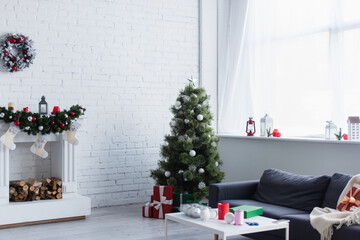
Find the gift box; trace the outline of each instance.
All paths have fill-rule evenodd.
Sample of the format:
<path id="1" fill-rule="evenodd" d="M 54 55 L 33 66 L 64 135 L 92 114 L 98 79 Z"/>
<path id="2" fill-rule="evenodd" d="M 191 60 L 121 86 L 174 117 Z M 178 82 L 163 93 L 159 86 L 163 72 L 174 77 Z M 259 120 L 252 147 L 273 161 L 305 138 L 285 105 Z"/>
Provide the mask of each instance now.
<path id="1" fill-rule="evenodd" d="M 188 200 L 187 199 L 186 204 L 198 203 L 201 201 L 197 200 Z"/>
<path id="2" fill-rule="evenodd" d="M 165 214 L 170 213 L 172 212 L 173 204 L 173 187 L 171 186 L 154 186 L 153 192 L 154 200 L 152 204 L 153 204 L 153 218 L 165 218 Z"/>
<path id="3" fill-rule="evenodd" d="M 147 203 L 146 205 L 142 206 L 142 213 L 143 217 L 145 217 L 152 218 L 153 216 L 153 207 L 151 203 Z"/>
<path id="4" fill-rule="evenodd" d="M 234 213 L 234 210 L 243 210 L 244 212 L 244 218 L 249 218 L 261 215 L 263 214 L 263 208 L 261 207 L 245 205 L 243 205 L 239 206 L 230 208 L 230 212 Z"/>
<path id="5" fill-rule="evenodd" d="M 353 186 L 344 198 L 343 198 L 337 208 L 338 210 L 343 211 L 350 211 L 351 207 L 356 206 L 354 207 L 359 207 L 360 205 L 360 188 L 354 187 Z"/>
<path id="6" fill-rule="evenodd" d="M 151 195 L 151 199 L 150 203 L 153 203 L 154 199 L 154 195 Z"/>
<path id="7" fill-rule="evenodd" d="M 195 199 L 193 194 L 178 193 L 174 193 L 173 196 L 173 206 L 176 207 L 180 207 L 181 204 L 185 204 L 188 200 L 193 201 Z"/>

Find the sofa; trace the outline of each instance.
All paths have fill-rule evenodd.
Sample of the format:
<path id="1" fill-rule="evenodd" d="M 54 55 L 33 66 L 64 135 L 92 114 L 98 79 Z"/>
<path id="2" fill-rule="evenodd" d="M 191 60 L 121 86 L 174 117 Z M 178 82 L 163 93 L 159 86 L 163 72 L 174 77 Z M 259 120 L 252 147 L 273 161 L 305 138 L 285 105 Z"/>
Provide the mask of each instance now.
<path id="1" fill-rule="evenodd" d="M 242 205 L 250 205 L 263 207 L 263 216 L 276 219 L 286 219 L 290 220 L 290 240 L 320 240 L 320 234 L 311 226 L 309 214 L 314 207 L 327 207 L 336 209 L 338 199 L 345 186 L 352 176 L 340 173 L 336 173 L 331 176 L 324 175 L 320 176 L 307 176 L 290 173 L 276 169 L 267 169 L 263 174 L 259 180 L 211 184 L 209 188 L 209 206 L 216 209 L 219 202 L 228 202 L 231 207 Z M 360 239 L 360 225 L 353 225 L 351 226 L 343 226 L 337 230 L 334 228 L 333 240 Z M 285 239 L 285 230 L 279 230 L 246 235 L 252 239 L 267 240 L 276 240 Z"/>

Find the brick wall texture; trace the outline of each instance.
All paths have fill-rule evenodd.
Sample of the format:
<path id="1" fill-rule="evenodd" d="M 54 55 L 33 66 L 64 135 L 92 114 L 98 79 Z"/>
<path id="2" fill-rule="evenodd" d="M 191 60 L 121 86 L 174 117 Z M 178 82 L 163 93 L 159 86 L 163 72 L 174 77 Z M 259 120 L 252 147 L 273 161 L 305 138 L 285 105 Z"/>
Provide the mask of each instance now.
<path id="1" fill-rule="evenodd" d="M 78 135 L 80 143 L 77 147 L 77 170 L 78 192 L 92 198 L 92 205 L 95 207 L 144 202 L 148 201 L 154 184 L 149 175 L 150 169 L 154 168 L 159 157 L 159 147 L 163 140 L 164 134 L 168 133 L 171 116 L 169 108 L 175 101 L 179 89 L 183 88 L 189 76 L 198 77 L 199 47 L 199 11 L 198 0 L 69 0 L 56 1 L 36 0 L 31 1 L 21 0 L 10 1 L 0 0 L 0 35 L 7 33 L 22 33 L 33 39 L 37 55 L 32 66 L 22 72 L 10 73 L 0 69 L 0 105 L 4 106 L 13 101 L 17 110 L 28 105 L 30 111 L 38 112 L 38 103 L 44 94 L 51 110 L 54 104 L 66 109 L 74 104 L 84 105 L 87 109 L 82 128 Z M 11 153 L 11 178 L 20 178 L 28 176 L 40 177 L 49 175 L 51 161 L 37 158 L 28 151 L 30 144 L 19 144 L 19 148 Z M 45 149 L 51 151 L 51 145 Z"/>

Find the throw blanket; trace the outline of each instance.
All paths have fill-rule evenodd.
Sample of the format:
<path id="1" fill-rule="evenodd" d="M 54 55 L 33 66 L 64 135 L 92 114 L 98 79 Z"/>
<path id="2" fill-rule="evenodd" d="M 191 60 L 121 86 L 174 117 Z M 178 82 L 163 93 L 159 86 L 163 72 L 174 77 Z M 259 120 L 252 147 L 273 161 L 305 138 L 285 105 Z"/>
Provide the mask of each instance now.
<path id="1" fill-rule="evenodd" d="M 337 224 L 336 229 L 340 229 L 345 223 L 347 226 L 355 224 L 360 224 L 360 208 L 353 207 L 350 211 L 339 211 L 334 209 L 328 208 L 323 208 L 315 207 L 310 214 L 310 221 L 312 226 L 319 232 L 321 236 L 321 240 L 330 240 L 333 234 L 333 226 Z M 353 186 L 357 184 L 360 185 L 360 174 L 358 174 L 351 178 L 351 179 L 346 186 L 340 196 L 337 204 L 339 205 L 342 199 L 343 199 Z"/>

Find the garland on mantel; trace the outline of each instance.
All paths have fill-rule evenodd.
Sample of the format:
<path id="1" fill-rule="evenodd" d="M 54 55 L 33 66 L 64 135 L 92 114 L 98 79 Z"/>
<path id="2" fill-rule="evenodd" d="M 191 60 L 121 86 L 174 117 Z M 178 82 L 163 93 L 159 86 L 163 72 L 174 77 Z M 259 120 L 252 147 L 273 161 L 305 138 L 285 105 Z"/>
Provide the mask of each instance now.
<path id="1" fill-rule="evenodd" d="M 21 130 L 29 135 L 35 135 L 39 134 L 44 135 L 52 133 L 61 133 L 70 130 L 70 126 L 72 122 L 77 120 L 82 114 L 83 116 L 86 109 L 79 105 L 71 106 L 69 110 L 65 110 L 53 113 L 53 114 L 42 115 L 42 116 L 38 113 L 27 112 L 23 111 L 18 111 L 14 112 L 4 107 L 0 107 L 0 120 L 2 120 L 6 123 L 10 123 L 15 122 L 13 123 L 21 129 Z"/>

